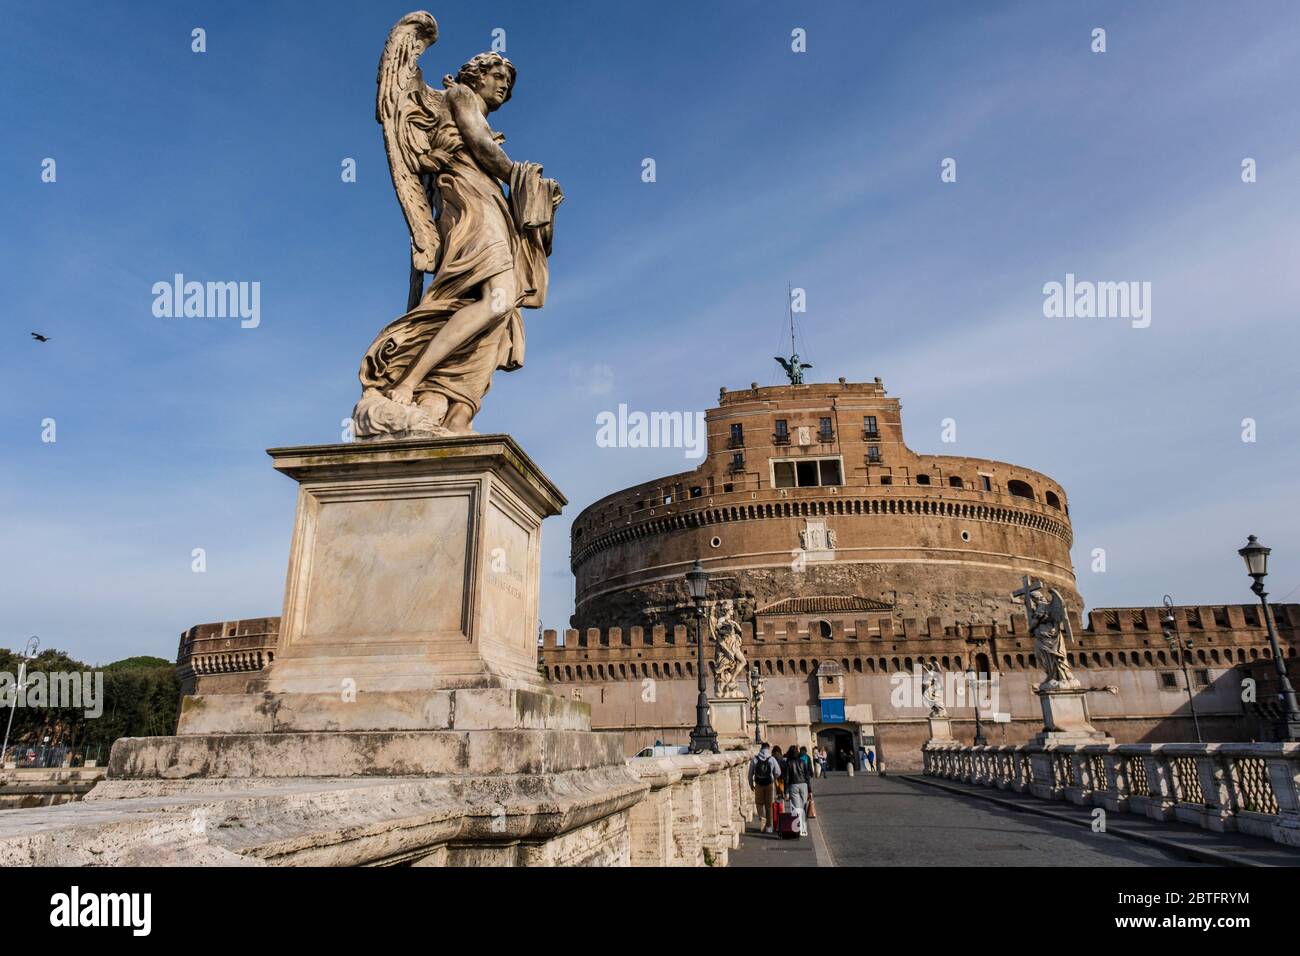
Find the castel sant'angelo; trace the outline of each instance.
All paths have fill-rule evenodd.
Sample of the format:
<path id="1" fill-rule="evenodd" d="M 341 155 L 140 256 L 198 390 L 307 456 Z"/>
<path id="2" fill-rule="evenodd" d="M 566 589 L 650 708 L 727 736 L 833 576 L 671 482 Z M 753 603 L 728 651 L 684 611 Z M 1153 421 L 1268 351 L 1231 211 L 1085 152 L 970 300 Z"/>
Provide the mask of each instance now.
<path id="1" fill-rule="evenodd" d="M 589 704 L 594 728 L 624 732 L 629 753 L 657 742 L 684 744 L 695 721 L 697 690 L 694 606 L 684 579 L 697 558 L 709 575 L 709 621 L 725 607 L 739 627 L 746 671 L 737 684 L 745 696 L 762 679 L 758 731 L 775 744 L 825 745 L 833 757 L 867 747 L 895 768 L 918 765 L 930 709 L 920 695 L 922 662 L 931 662 L 946 678 L 946 706 L 958 736 L 973 736 L 976 698 L 984 737 L 993 743 L 1026 741 L 1042 727 L 1035 689 L 1042 678 L 1018 589 L 1026 576 L 1060 595 L 1072 624 L 1069 664 L 1086 688 L 1094 724 L 1122 743 L 1194 739 L 1188 691 L 1189 682 L 1202 734 L 1209 740 L 1270 739 L 1276 694 L 1269 642 L 1258 604 L 1093 609 L 1085 616 L 1070 556 L 1072 533 L 1067 490 L 1053 478 L 1021 465 L 972 457 L 917 454 L 906 445 L 900 403 L 882 381 L 722 389 L 718 406 L 706 412 L 707 452 L 698 468 L 612 493 L 584 508 L 572 525 L 571 567 L 577 583 L 571 628 L 543 633 L 538 668 L 558 693 Z M 278 617 L 199 625 L 183 634 L 178 662 L 186 689 L 232 689 L 273 660 L 279 641 Z M 1300 605 L 1275 607 L 1281 647 L 1293 667 Z M 1186 674 L 1166 632 L 1190 646 Z M 745 734 L 754 735 L 753 708 L 747 704 Z M 705 651 L 713 671 L 714 638 Z"/>

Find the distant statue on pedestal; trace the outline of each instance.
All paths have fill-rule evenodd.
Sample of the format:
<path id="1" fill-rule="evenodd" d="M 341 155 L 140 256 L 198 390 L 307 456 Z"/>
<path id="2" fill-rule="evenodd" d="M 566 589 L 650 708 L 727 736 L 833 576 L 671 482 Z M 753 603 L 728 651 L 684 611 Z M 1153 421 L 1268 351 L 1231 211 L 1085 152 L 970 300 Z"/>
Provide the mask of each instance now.
<path id="1" fill-rule="evenodd" d="M 735 609 L 733 603 L 728 600 L 720 603 L 716 619 L 711 618 L 710 627 L 715 643 L 714 697 L 719 698 L 739 698 L 745 696 L 739 685 L 740 678 L 747 673 L 747 662 L 743 647 L 741 626 L 734 619 Z"/>
<path id="2" fill-rule="evenodd" d="M 940 671 L 932 661 L 922 661 L 922 699 L 930 708 L 929 716 L 933 718 L 947 717 L 946 708 L 943 702 L 943 695 Z"/>
<path id="3" fill-rule="evenodd" d="M 1041 581 L 1033 582 L 1025 575 L 1021 588 L 1013 592 L 1013 596 L 1022 598 L 1025 607 L 1030 632 L 1034 638 L 1036 659 L 1045 672 L 1045 679 L 1039 689 L 1075 688 L 1080 684 L 1073 676 L 1067 659 L 1066 638 L 1072 638 L 1072 630 L 1061 595 L 1056 589 L 1050 589 L 1051 601 L 1039 601 L 1034 596 L 1044 588 Z"/>

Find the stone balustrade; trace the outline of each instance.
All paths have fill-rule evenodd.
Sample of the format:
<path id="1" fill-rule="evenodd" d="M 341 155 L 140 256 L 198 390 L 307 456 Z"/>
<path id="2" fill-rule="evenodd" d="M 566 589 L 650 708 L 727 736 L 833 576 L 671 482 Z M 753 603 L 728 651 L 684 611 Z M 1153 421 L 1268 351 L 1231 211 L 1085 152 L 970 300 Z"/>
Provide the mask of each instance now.
<path id="1" fill-rule="evenodd" d="M 930 741 L 923 749 L 925 775 L 1034 795 L 1044 799 L 1065 800 L 1078 805 L 1104 807 L 1109 812 L 1130 812 L 1158 820 L 1174 819 L 1218 832 L 1234 831 L 1269 838 L 1283 845 L 1300 847 L 1300 743 L 1269 743 L 1063 744 L 973 747 L 955 743 Z"/>
<path id="2" fill-rule="evenodd" d="M 357 777 L 346 779 L 250 779 L 230 794 L 201 780 L 169 780 L 164 795 L 134 779 L 101 780 L 83 802 L 0 813 L 0 865 L 83 866 L 91 865 L 348 866 L 724 866 L 756 807 L 746 780 L 750 751 L 627 760 L 593 772 L 553 775 L 556 789 L 539 789 L 528 773 L 511 777 L 514 787 L 486 789 L 457 775 Z M 560 807 L 556 794 L 577 797 Z"/>
<path id="3" fill-rule="evenodd" d="M 746 778 L 750 752 L 732 751 L 723 753 L 659 757 L 631 758 L 628 765 L 650 788 L 649 794 L 631 809 L 629 821 L 632 866 L 727 866 L 729 851 L 737 846 L 746 821 L 753 817 L 756 807 Z"/>

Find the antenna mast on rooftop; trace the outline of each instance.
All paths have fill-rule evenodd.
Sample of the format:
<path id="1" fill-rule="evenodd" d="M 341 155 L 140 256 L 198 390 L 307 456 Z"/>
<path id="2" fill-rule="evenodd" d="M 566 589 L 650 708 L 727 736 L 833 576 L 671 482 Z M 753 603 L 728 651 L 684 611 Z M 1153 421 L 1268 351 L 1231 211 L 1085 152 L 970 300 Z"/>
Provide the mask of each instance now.
<path id="1" fill-rule="evenodd" d="M 779 356 L 774 358 L 783 368 L 792 385 L 803 385 L 803 369 L 813 368 L 811 364 L 801 362 L 795 340 L 795 327 L 793 315 L 793 289 L 788 284 L 787 302 L 791 342 L 791 354 L 788 359 Z"/>

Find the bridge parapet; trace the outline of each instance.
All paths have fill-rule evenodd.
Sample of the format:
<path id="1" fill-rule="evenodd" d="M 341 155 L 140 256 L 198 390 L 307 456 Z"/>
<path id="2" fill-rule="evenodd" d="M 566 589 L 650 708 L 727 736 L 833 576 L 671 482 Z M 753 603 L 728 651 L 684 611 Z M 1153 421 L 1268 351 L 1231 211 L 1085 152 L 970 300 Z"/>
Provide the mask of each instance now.
<path id="1" fill-rule="evenodd" d="M 1287 846 L 1300 847 L 1300 743 L 1269 743 L 1063 744 L 976 747 L 932 740 L 923 747 L 923 772 L 928 776 L 1034 795 L 1048 800 L 1065 800 L 1083 806 L 1101 806 L 1112 812 L 1128 812 L 1159 820 L 1176 820 L 1218 832 L 1239 832 L 1267 838 Z"/>

